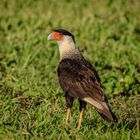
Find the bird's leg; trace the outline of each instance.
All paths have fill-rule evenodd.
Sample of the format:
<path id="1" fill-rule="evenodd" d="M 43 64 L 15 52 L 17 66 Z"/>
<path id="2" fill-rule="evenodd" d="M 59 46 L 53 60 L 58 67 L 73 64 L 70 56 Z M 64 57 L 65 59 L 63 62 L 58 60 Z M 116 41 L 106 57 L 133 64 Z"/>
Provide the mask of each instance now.
<path id="1" fill-rule="evenodd" d="M 70 114 L 71 108 L 67 108 L 66 116 L 65 127 L 68 125 L 69 118 Z"/>
<path id="2" fill-rule="evenodd" d="M 80 114 L 78 124 L 78 128 L 79 130 L 81 125 L 83 113 L 84 112 L 84 108 L 82 108 L 82 111 L 81 109 Z"/>
<path id="3" fill-rule="evenodd" d="M 81 125 L 84 109 L 85 111 L 86 104 L 87 103 L 81 100 L 79 100 L 80 105 L 79 110 L 80 110 L 80 114 L 78 124 L 78 128 L 79 130 Z"/>
<path id="4" fill-rule="evenodd" d="M 68 92 L 65 92 L 65 96 L 67 109 L 66 116 L 65 127 L 67 127 L 69 119 L 70 113 L 73 103 L 74 98 L 70 96 Z"/>

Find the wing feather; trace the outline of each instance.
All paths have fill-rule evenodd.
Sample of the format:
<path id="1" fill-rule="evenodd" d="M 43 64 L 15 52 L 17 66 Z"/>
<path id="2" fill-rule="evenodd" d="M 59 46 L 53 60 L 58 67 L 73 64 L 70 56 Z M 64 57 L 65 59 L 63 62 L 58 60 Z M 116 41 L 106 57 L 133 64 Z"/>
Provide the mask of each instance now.
<path id="1" fill-rule="evenodd" d="M 61 61 L 58 68 L 58 72 L 59 82 L 61 86 L 64 91 L 69 93 L 69 95 L 73 97 L 87 102 L 94 106 L 100 115 L 105 119 L 109 121 L 112 121 L 117 122 L 117 119 L 115 115 L 111 110 L 107 103 L 107 99 L 104 94 L 100 80 L 100 79 L 96 71 L 92 66 L 90 63 L 85 60 L 77 60 L 65 59 Z"/>
<path id="2" fill-rule="evenodd" d="M 105 99 L 102 87 L 100 81 L 99 76 L 97 76 L 97 72 L 92 68 L 91 70 L 91 67 L 87 62 L 78 60 L 73 60 L 75 61 L 68 59 L 64 59 L 66 60 L 62 60 L 59 65 L 58 72 L 59 80 L 60 84 L 64 91 L 68 91 L 71 96 L 77 98 L 82 99 L 88 97 L 90 97 L 94 99 L 95 100 L 103 101 Z"/>

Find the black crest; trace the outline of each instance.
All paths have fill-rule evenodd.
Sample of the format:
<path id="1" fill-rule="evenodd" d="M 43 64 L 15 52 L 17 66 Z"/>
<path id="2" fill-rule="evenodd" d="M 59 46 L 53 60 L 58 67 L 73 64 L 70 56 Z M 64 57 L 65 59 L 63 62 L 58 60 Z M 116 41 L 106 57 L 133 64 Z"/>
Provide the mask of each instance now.
<path id="1" fill-rule="evenodd" d="M 74 35 L 69 32 L 69 31 L 62 29 L 53 29 L 54 32 L 58 32 L 64 35 L 66 35 L 71 36 L 74 42 L 75 42 L 75 40 Z"/>

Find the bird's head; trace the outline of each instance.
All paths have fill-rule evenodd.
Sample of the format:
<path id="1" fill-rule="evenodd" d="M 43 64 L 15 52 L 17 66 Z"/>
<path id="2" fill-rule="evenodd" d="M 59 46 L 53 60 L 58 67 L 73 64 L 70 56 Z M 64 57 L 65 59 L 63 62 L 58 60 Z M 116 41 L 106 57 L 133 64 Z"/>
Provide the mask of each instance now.
<path id="1" fill-rule="evenodd" d="M 62 29 L 54 29 L 48 36 L 48 40 L 55 40 L 59 45 L 65 43 L 71 43 L 71 42 L 75 43 L 75 41 L 74 37 L 69 31 Z"/>
<path id="2" fill-rule="evenodd" d="M 60 55 L 60 59 L 68 57 L 72 57 L 76 55 L 77 53 L 79 56 L 79 53 L 78 49 L 76 49 L 74 36 L 68 31 L 63 29 L 56 29 L 52 31 L 48 36 L 48 40 L 55 40 L 57 43 L 59 47 Z"/>

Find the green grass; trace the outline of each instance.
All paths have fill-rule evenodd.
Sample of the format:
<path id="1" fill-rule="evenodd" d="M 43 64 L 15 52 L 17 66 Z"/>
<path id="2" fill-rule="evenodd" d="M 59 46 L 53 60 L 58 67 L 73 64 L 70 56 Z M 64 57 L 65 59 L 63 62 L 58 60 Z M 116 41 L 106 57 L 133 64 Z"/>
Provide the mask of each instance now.
<path id="1" fill-rule="evenodd" d="M 70 139 L 75 140 L 89 140 L 93 139 L 98 140 L 140 140 L 140 1 L 136 0 L 129 0 L 125 1 L 121 0 L 114 1 L 109 0 L 105 1 L 101 0 L 81 0 L 77 1 L 67 0 L 60 0 L 56 2 L 55 0 L 32 0 L 26 1 L 10 0 L 12 1 L 1 0 L 0 3 L 0 86 L 0 139 L 5 140 L 21 139 L 64 140 Z M 110 103 L 110 105 L 118 117 L 120 123 L 116 124 L 111 124 L 103 120 L 89 104 L 84 114 L 81 130 L 77 131 L 77 124 L 79 112 L 78 109 L 78 104 L 75 100 L 68 128 L 64 129 L 65 115 L 66 109 L 64 96 L 63 92 L 59 86 L 57 78 L 57 66 L 59 62 L 59 56 L 58 49 L 55 43 L 47 41 L 47 36 L 50 32 L 52 28 L 62 28 L 70 30 L 75 36 L 77 45 L 84 55 L 96 68 L 100 76 Z"/>

